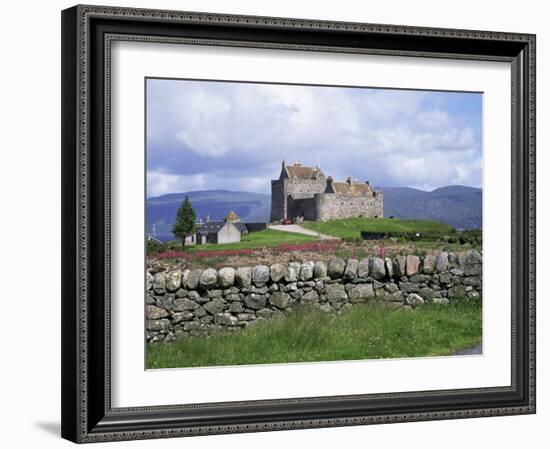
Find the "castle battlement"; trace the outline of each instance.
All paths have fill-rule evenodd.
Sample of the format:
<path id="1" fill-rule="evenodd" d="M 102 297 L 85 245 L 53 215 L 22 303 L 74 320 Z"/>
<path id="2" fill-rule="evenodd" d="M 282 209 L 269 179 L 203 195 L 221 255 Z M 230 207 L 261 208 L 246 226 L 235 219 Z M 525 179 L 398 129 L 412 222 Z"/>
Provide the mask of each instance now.
<path id="1" fill-rule="evenodd" d="M 339 182 L 335 181 L 331 175 L 327 177 L 319 167 L 310 167 L 304 166 L 298 162 L 290 165 L 283 161 L 279 178 L 271 181 L 272 193 L 271 221 L 301 217 L 306 220 L 317 221 L 325 221 L 333 219 L 355 217 L 383 217 L 383 193 L 372 189 L 369 181 L 360 182 L 348 176 L 347 181 Z"/>

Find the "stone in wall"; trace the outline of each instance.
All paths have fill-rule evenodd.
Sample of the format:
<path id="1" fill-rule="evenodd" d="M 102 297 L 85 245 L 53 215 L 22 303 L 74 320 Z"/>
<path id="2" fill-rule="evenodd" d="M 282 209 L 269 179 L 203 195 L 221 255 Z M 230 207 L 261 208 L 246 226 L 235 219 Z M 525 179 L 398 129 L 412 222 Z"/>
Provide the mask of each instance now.
<path id="1" fill-rule="evenodd" d="M 333 257 L 328 261 L 327 275 L 333 279 L 340 278 L 344 273 L 346 265 L 345 261 L 342 259 L 337 257 Z"/>

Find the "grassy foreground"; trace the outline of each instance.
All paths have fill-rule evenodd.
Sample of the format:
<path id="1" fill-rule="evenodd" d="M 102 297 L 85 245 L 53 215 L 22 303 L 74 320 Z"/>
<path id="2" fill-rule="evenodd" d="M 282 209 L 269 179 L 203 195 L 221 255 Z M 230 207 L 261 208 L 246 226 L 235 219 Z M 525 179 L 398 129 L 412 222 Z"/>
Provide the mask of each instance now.
<path id="1" fill-rule="evenodd" d="M 451 355 L 457 350 L 475 345 L 481 341 L 482 329 L 482 307 L 480 302 L 463 300 L 444 305 L 428 304 L 416 310 L 394 310 L 382 306 L 366 304 L 356 305 L 349 311 L 339 316 L 304 307 L 288 315 L 258 324 L 239 332 L 222 334 L 208 337 L 191 337 L 174 342 L 149 344 L 147 350 L 147 368 L 190 367 L 347 360 Z"/>
<path id="2" fill-rule="evenodd" d="M 456 233 L 455 229 L 451 226 L 443 223 L 425 220 L 409 220 L 378 218 L 349 218 L 320 222 L 304 222 L 302 226 L 309 229 L 325 234 L 341 238 L 361 238 L 361 231 L 380 232 L 416 232 L 420 233 L 427 232 L 436 232 L 453 234 Z"/>

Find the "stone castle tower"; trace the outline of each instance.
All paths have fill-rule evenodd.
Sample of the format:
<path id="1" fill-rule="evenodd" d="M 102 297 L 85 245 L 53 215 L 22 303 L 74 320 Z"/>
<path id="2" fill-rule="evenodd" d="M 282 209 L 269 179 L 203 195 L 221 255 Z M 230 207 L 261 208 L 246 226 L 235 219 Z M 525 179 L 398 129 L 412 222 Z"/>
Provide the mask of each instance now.
<path id="1" fill-rule="evenodd" d="M 288 166 L 283 159 L 281 172 L 279 178 L 271 181 L 272 200 L 271 213 L 271 221 L 301 217 L 306 220 L 315 221 L 325 221 L 333 219 L 355 217 L 383 217 L 383 195 L 381 191 L 373 191 L 368 181 L 364 183 L 356 182 L 349 176 L 345 182 L 335 182 L 331 176 L 327 177 L 319 167 L 306 167 L 297 162 Z"/>

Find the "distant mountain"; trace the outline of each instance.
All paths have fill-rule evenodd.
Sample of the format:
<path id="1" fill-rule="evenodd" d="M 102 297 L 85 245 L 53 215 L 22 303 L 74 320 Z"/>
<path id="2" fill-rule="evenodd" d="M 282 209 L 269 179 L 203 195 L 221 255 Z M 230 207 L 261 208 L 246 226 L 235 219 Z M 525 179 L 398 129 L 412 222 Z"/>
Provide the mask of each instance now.
<path id="1" fill-rule="evenodd" d="M 209 191 L 194 191 L 183 193 L 175 193 L 147 199 L 147 210 L 146 229 L 147 233 L 151 232 L 153 223 L 155 225 L 157 237 L 163 240 L 172 239 L 171 228 L 178 208 L 187 195 L 197 215 L 197 219 L 204 219 L 207 214 L 211 220 L 218 221 L 223 219 L 231 209 L 240 217 L 242 222 L 265 222 L 269 219 L 271 203 L 270 195 L 246 192 L 238 192 L 223 190 L 211 190 Z"/>
<path id="2" fill-rule="evenodd" d="M 445 186 L 430 192 L 410 188 L 396 187 L 386 187 L 382 188 L 384 196 L 384 216 L 405 219 L 428 219 L 447 223 L 458 229 L 473 229 L 482 227 L 482 189 L 463 186 Z"/>
<path id="3" fill-rule="evenodd" d="M 384 194 L 384 216 L 405 219 L 427 219 L 447 223 L 459 229 L 482 228 L 482 189 L 462 186 L 447 186 L 428 192 L 416 189 L 400 187 L 381 187 Z M 265 222 L 269 220 L 271 203 L 271 195 L 246 192 L 237 192 L 225 190 L 212 190 L 208 191 L 195 191 L 183 193 L 175 193 L 147 199 L 147 233 L 151 232 L 153 223 L 155 225 L 157 237 L 163 240 L 172 239 L 171 229 L 176 211 L 187 194 L 197 214 L 197 218 L 203 219 L 208 214 L 211 220 L 221 220 L 231 209 L 238 214 L 243 222 Z"/>

